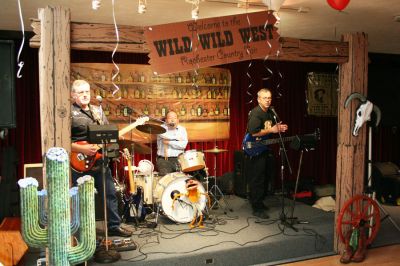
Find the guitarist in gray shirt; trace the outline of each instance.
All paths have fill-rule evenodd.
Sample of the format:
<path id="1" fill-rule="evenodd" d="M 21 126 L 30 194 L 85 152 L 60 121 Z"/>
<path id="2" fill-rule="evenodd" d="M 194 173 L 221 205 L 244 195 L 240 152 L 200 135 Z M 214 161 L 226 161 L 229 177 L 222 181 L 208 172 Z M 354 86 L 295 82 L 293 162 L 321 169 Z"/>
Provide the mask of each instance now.
<path id="1" fill-rule="evenodd" d="M 263 202 L 267 192 L 268 182 L 275 177 L 275 161 L 274 156 L 271 150 L 266 145 L 262 152 L 254 156 L 246 156 L 245 167 L 246 175 L 248 182 L 250 203 L 251 203 L 254 216 L 264 219 L 268 219 L 267 208 Z M 279 120 L 271 107 L 272 97 L 271 90 L 263 88 L 257 92 L 257 99 L 258 105 L 250 111 L 248 120 L 247 131 L 255 140 L 269 138 L 273 133 L 284 132 L 288 129 L 287 125 L 280 122 L 275 123 L 276 120 Z"/>
<path id="2" fill-rule="evenodd" d="M 71 135 L 72 141 L 71 148 L 71 152 L 78 153 L 82 156 L 87 156 L 97 158 L 99 146 L 95 144 L 91 144 L 87 142 L 87 129 L 88 125 L 99 124 L 109 124 L 106 117 L 101 111 L 101 107 L 90 105 L 90 87 L 89 83 L 83 80 L 75 80 L 72 85 L 71 91 L 71 95 L 73 102 L 71 109 Z M 126 229 L 121 227 L 121 219 L 118 213 L 118 205 L 115 187 L 111 174 L 111 169 L 107 166 L 105 173 L 106 189 L 108 228 L 108 235 L 113 236 L 128 237 L 132 235 L 132 232 Z M 74 184 L 78 178 L 84 175 L 94 176 L 95 186 L 101 197 L 103 196 L 102 171 L 101 165 L 103 164 L 102 159 L 99 157 L 89 169 L 80 169 L 80 171 L 72 167 L 71 171 Z"/>

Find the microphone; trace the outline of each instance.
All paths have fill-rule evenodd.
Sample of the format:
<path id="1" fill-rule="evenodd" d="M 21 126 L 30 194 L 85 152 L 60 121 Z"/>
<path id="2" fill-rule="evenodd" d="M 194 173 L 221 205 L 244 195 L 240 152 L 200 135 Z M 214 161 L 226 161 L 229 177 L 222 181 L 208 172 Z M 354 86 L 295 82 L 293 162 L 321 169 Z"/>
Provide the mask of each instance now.
<path id="1" fill-rule="evenodd" d="M 98 96 L 97 94 L 96 99 L 99 103 L 100 104 L 101 104 L 103 99 L 99 94 Z"/>
<path id="2" fill-rule="evenodd" d="M 269 108 L 272 112 L 275 117 L 276 120 L 281 121 L 273 106 L 270 106 Z"/>

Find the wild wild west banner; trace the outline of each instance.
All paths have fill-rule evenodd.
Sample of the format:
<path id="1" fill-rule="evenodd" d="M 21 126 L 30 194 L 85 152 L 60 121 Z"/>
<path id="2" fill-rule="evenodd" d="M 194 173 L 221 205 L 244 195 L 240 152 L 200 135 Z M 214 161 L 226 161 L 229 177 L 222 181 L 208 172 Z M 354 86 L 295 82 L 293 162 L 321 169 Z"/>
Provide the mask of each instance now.
<path id="1" fill-rule="evenodd" d="M 258 58 L 264 58 L 266 55 L 275 53 L 279 47 L 278 43 L 279 35 L 275 26 L 276 19 L 272 13 L 267 11 L 260 12 L 213 18 L 147 27 L 145 30 L 145 37 L 150 49 L 150 63 L 153 71 L 159 74 L 163 74 L 190 70 Z"/>

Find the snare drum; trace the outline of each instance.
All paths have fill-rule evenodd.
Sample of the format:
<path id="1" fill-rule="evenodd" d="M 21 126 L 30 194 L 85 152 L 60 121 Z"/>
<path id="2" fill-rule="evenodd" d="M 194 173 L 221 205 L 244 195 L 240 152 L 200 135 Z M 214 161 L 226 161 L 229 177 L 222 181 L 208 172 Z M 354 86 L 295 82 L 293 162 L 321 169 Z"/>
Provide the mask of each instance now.
<path id="1" fill-rule="evenodd" d="M 167 217 L 173 221 L 181 223 L 187 223 L 192 221 L 195 214 L 194 209 L 188 198 L 185 196 L 181 196 L 179 200 L 174 203 L 174 209 L 172 209 L 173 195 L 177 193 L 183 194 L 187 193 L 185 180 L 192 177 L 181 173 L 173 173 L 163 177 L 158 184 L 160 184 L 159 188 L 165 186 L 162 192 L 161 201 L 161 205 L 164 212 Z M 205 195 L 205 189 L 199 182 L 198 187 L 199 192 L 202 193 L 199 199 L 198 203 L 200 210 L 204 210 L 206 206 L 207 199 Z"/>
<path id="2" fill-rule="evenodd" d="M 204 154 L 195 150 L 188 150 L 178 156 L 178 161 L 181 167 L 181 170 L 186 173 L 187 172 L 191 172 L 203 169 L 205 168 Z"/>

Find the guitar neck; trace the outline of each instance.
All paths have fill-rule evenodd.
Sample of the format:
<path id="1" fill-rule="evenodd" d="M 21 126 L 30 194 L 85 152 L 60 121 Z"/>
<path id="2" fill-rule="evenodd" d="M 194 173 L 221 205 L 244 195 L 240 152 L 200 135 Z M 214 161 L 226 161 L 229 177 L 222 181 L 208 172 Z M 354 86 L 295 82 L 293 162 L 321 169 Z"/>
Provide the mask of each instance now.
<path id="1" fill-rule="evenodd" d="M 135 184 L 133 175 L 131 162 L 130 158 L 127 158 L 128 164 L 128 175 L 129 181 L 130 193 L 133 194 L 136 192 L 136 184 Z"/>
<path id="2" fill-rule="evenodd" d="M 127 133 L 133 129 L 137 127 L 136 126 L 139 124 L 135 122 L 133 123 L 128 125 L 120 130 L 119 131 L 118 133 L 120 137 Z"/>
<path id="3" fill-rule="evenodd" d="M 276 138 L 274 139 L 270 139 L 261 141 L 262 144 L 266 145 L 275 144 L 280 142 L 280 138 Z M 292 140 L 296 137 L 295 136 L 292 136 L 288 137 L 284 137 L 282 138 L 283 142 L 287 142 Z"/>

